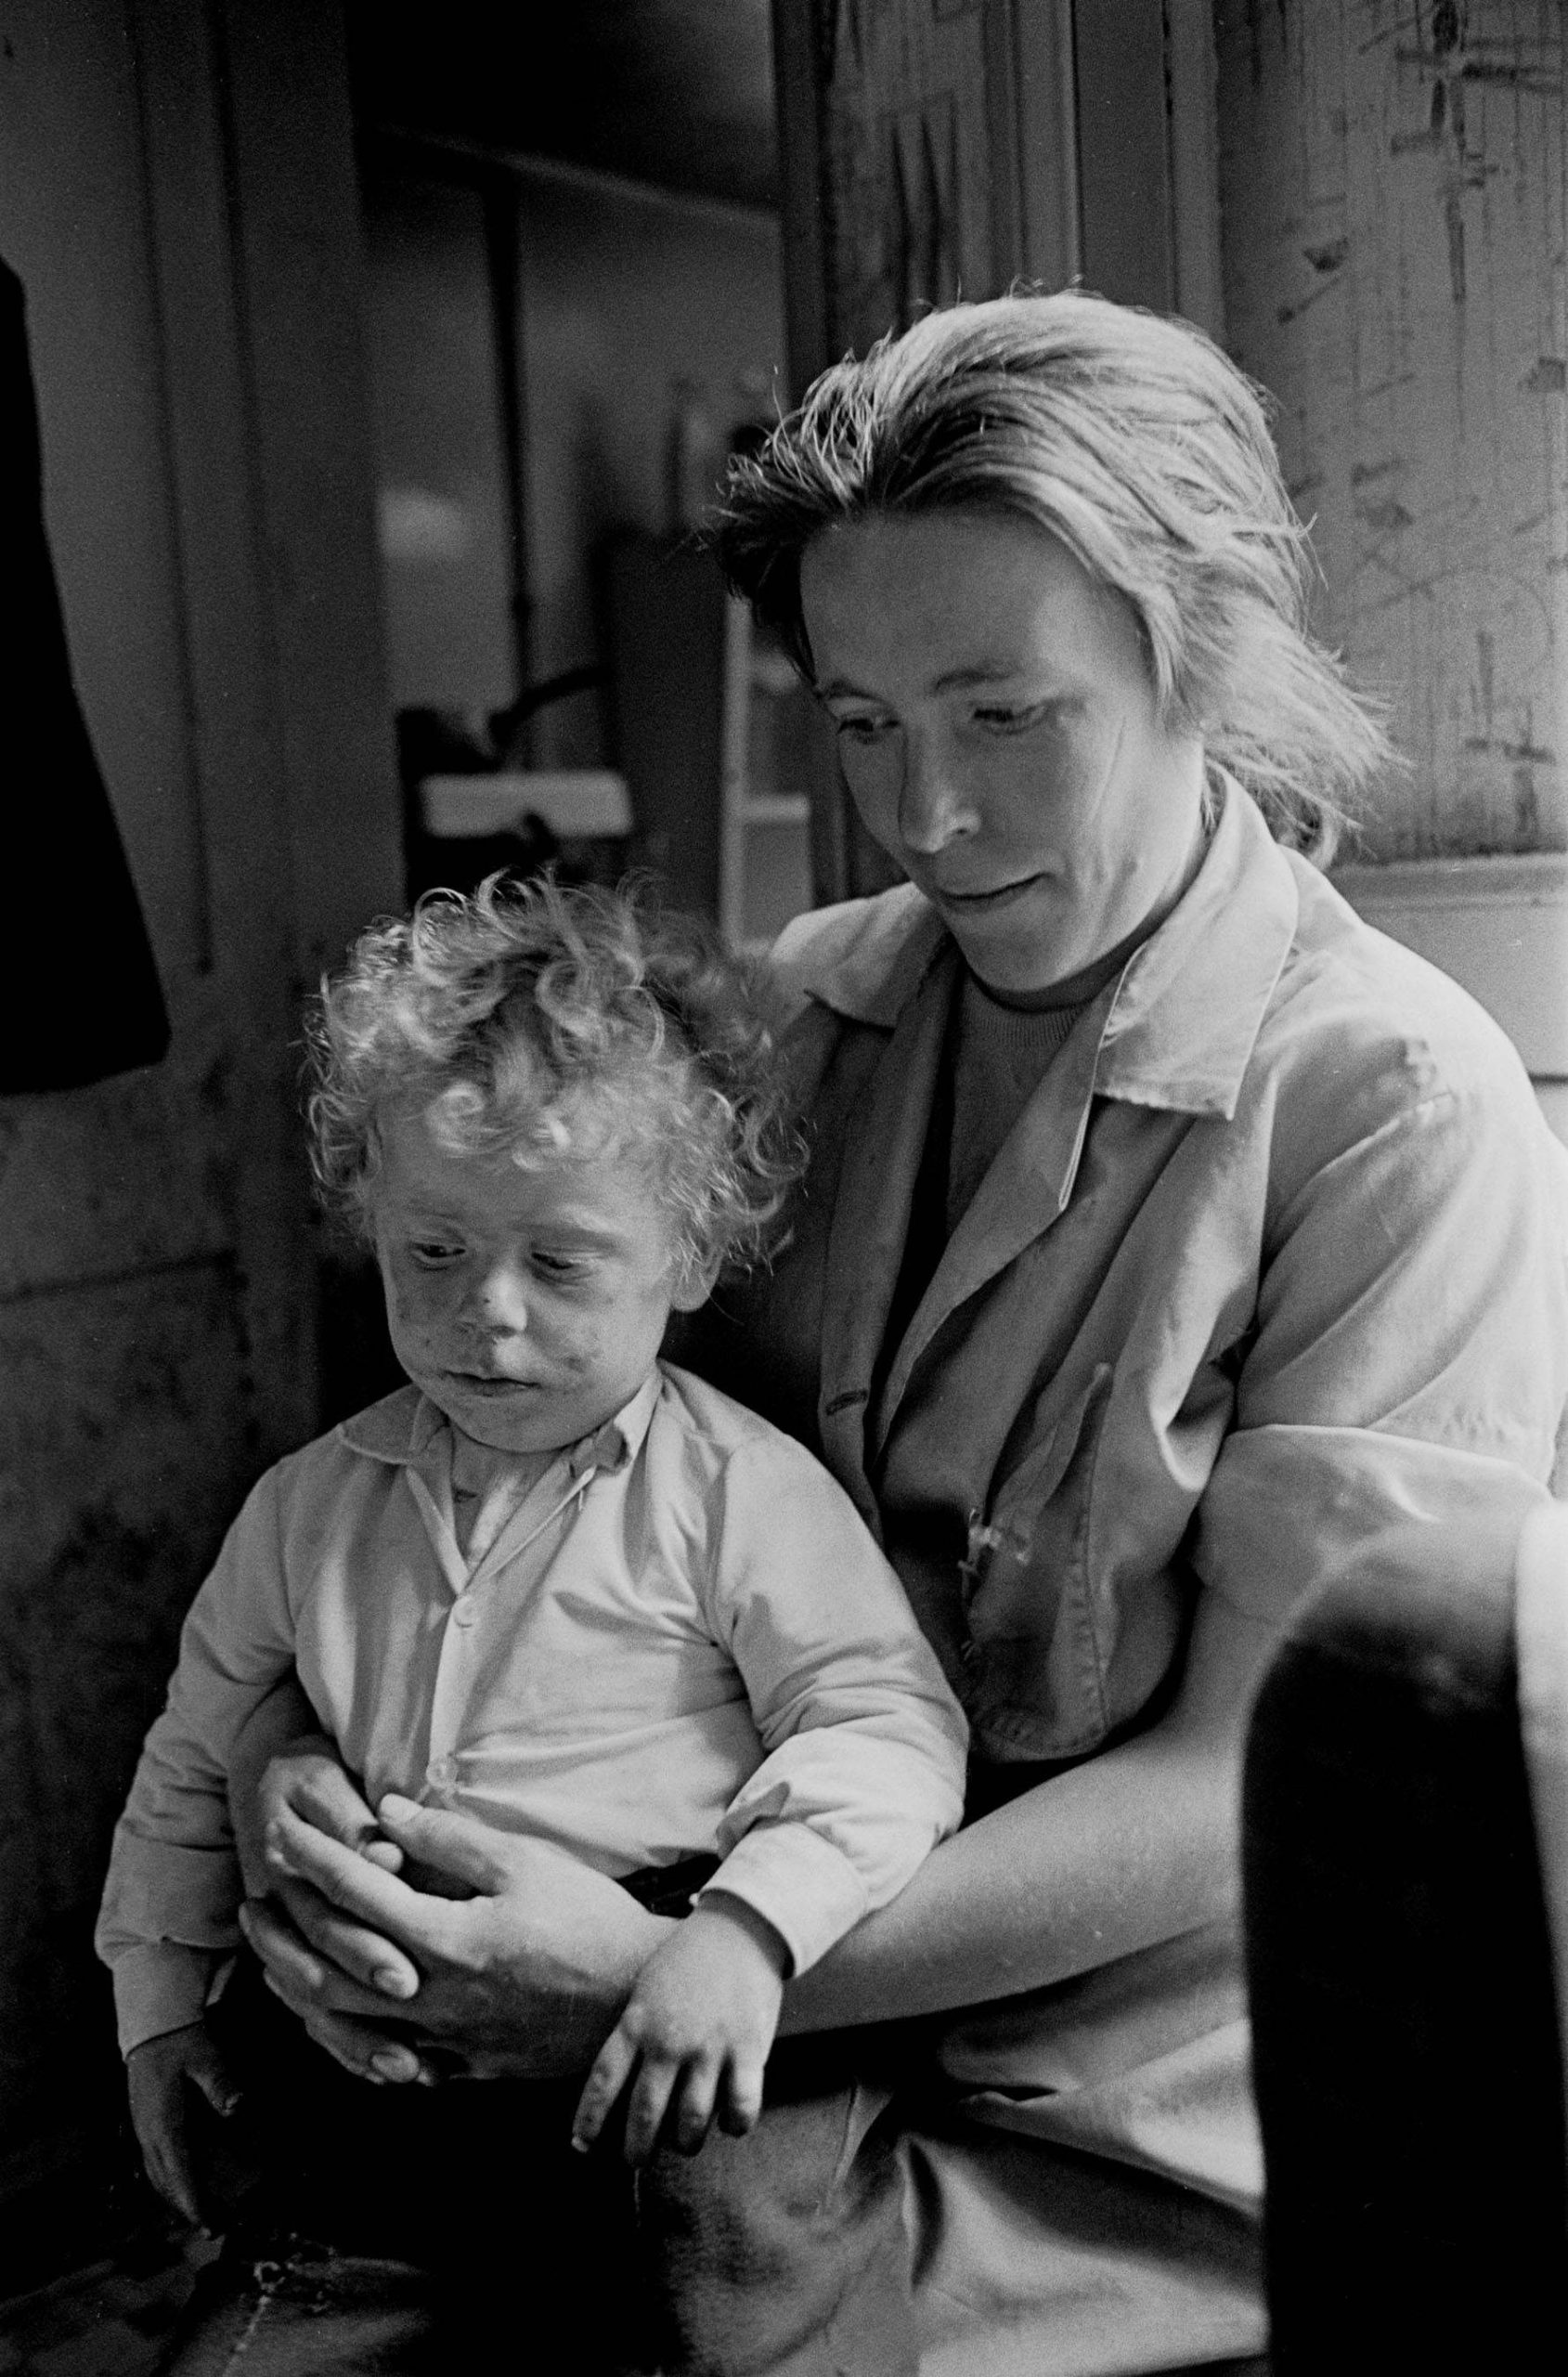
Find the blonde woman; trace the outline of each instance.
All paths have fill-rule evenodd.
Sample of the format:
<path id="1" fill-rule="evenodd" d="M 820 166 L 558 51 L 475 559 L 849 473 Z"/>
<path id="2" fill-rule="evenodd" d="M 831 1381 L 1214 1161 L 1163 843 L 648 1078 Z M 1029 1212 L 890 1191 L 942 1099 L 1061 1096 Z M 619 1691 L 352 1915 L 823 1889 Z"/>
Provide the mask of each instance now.
<path id="1" fill-rule="evenodd" d="M 930 2377 L 1030 2377 L 1266 2365 L 1256 2241 L 1261 2183 L 1237 1931 L 1237 1778 L 1252 1682 L 1284 1620 L 1346 1553 L 1399 1519 L 1406 1549 L 1476 1509 L 1523 1510 L 1547 1491 L 1568 1391 L 1563 1169 L 1512 1049 L 1454 985 L 1360 923 L 1320 874 L 1338 824 L 1388 760 L 1382 733 L 1306 630 L 1308 562 L 1256 392 L 1197 331 L 1073 292 L 950 309 L 833 371 L 732 479 L 718 550 L 732 581 L 787 639 L 835 723 L 849 796 L 908 883 L 792 927 L 774 957 L 813 1144 L 787 1250 L 769 1275 L 719 1293 L 685 1357 L 819 1451 L 875 1528 L 969 1715 L 974 1748 L 965 1827 L 785 1995 L 786 2032 L 904 2022 L 899 2091 L 867 2138 L 901 2137 L 916 2304 Z M 377 1970 L 414 1976 L 424 2038 L 482 2071 L 584 2069 L 660 1937 L 651 1918 L 524 1845 L 481 1870 L 461 1824 L 421 1811 L 398 1838 L 480 1890 L 461 1906 L 419 1898 L 306 1831 L 304 1797 L 348 1830 L 353 1794 L 296 1756 L 269 1770 L 276 1898 L 253 1929 L 283 1994 L 345 2061 L 410 2077 L 419 2055 L 377 2039 Z"/>

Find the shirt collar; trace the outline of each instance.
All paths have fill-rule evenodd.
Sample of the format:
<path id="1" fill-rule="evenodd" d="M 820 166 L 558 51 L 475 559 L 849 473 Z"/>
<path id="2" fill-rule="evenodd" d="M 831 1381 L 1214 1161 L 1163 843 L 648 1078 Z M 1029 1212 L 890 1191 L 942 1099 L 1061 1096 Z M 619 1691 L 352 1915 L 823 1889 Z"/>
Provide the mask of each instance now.
<path id="1" fill-rule="evenodd" d="M 337 1437 L 347 1448 L 397 1467 L 421 1461 L 447 1424 L 445 1413 L 411 1383 L 340 1424 Z M 663 1386 L 662 1373 L 656 1366 L 627 1403 L 596 1430 L 563 1450 L 568 1473 L 574 1482 L 592 1470 L 616 1471 L 636 1458 L 646 1435 Z"/>
<path id="2" fill-rule="evenodd" d="M 1257 805 L 1235 780 L 1222 776 L 1222 810 L 1199 874 L 1164 923 L 1130 958 L 1110 998 L 1094 1084 L 1095 1094 L 1228 1119 L 1234 1114 L 1242 1077 L 1295 933 L 1300 898 L 1291 862 L 1271 837 Z M 890 1031 L 949 941 L 940 916 L 912 885 L 875 898 L 820 913 L 781 943 L 777 962 L 788 986 L 851 1020 Z"/>

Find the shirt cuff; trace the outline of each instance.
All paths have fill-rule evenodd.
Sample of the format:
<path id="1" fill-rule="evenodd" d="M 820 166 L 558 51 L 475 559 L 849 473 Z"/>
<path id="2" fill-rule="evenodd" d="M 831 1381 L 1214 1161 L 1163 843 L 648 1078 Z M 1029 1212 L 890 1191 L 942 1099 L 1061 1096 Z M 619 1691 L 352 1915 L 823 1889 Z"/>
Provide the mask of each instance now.
<path id="1" fill-rule="evenodd" d="M 868 1911 L 869 1891 L 856 1866 L 829 1839 L 804 1822 L 759 1822 L 746 1831 L 694 1901 L 700 1905 L 710 1890 L 738 1898 L 771 1925 L 784 1940 L 791 1956 L 791 1977 L 797 1977 L 817 1961 Z"/>
<path id="2" fill-rule="evenodd" d="M 113 1968 L 113 1983 L 120 2049 L 123 2057 L 149 2040 L 196 2022 L 203 2017 L 216 1969 L 228 1959 L 221 1955 L 163 1940 L 129 1948 L 117 1957 Z"/>

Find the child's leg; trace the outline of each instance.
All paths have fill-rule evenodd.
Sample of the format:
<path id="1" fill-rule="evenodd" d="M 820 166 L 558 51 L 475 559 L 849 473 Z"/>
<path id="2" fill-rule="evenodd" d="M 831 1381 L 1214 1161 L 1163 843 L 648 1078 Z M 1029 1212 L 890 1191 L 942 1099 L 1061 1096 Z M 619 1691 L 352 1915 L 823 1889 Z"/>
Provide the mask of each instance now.
<path id="1" fill-rule="evenodd" d="M 632 2279 L 618 2287 L 605 2273 L 629 2272 L 633 2262 L 631 2176 L 613 2157 L 583 2159 L 569 2145 L 578 2084 L 452 2083 L 434 2088 L 372 2086 L 347 2074 L 312 2043 L 243 1959 L 223 2006 L 224 2046 L 242 2089 L 240 2111 L 209 2128 L 260 2173 L 237 2198 L 222 2256 L 204 2276 L 159 2372 L 165 2377 L 438 2377 L 525 2365 L 549 2305 L 558 2305 L 575 2377 L 611 2377 L 628 2364 L 620 2326 L 631 2311 Z"/>
<path id="2" fill-rule="evenodd" d="M 913 2377 L 916 2362 L 900 2163 L 888 2091 L 849 2078 L 842 2049 L 814 2041 L 781 2045 L 770 2064 L 768 2103 L 756 2132 L 743 2140 L 715 2133 L 693 2159 L 662 2150 L 638 2179 L 638 2261 L 654 2308 L 652 2361 L 667 2377 Z"/>

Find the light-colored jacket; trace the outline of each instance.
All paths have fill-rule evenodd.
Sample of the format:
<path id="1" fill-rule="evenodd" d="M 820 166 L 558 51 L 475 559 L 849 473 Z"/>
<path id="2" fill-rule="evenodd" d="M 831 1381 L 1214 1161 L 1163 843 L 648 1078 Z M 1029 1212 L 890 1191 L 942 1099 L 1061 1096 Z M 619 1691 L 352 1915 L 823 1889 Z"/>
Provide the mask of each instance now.
<path id="1" fill-rule="evenodd" d="M 961 962 L 935 911 L 911 888 L 801 918 L 774 953 L 814 1139 L 791 1243 L 771 1276 L 729 1295 L 732 1321 L 700 1358 L 825 1458 L 881 1539 L 971 1719 L 976 1749 L 994 1771 L 1082 1760 L 1156 1713 L 1187 1651 L 1200 1598 L 1273 1629 L 1352 1546 L 1393 1523 L 1533 1504 L 1554 1474 L 1568 1390 L 1568 1168 L 1505 1036 L 1455 984 L 1361 922 L 1320 875 L 1274 844 L 1253 803 L 1232 784 L 1201 870 L 1177 908 L 1079 1020 L 946 1245 L 927 1234 L 930 1269 L 900 1288 L 907 1247 L 931 1209 L 920 1180 Z M 1241 2247 L 1206 2246 L 1202 2204 L 1255 2212 L 1262 2171 L 1247 2079 L 1244 1997 L 1235 1930 L 1220 1924 L 953 2025 L 942 2059 L 975 2117 L 1015 2133 L 1008 2149 L 918 2140 L 924 2204 L 976 2203 L 968 2258 L 957 2213 L 923 2248 L 929 2283 L 971 2304 L 976 2352 L 933 2364 L 956 2372 L 1001 2366 L 981 2310 L 989 2286 L 1014 2343 L 1055 2369 L 1135 2369 L 1259 2348 L 1257 2280 Z M 1019 2135 L 1095 2157 L 1104 2191 L 1076 2234 L 1030 2223 Z M 1169 2225 L 1134 2172 L 1176 2182 Z M 1135 2253 L 1110 2234 L 1120 2218 L 1145 2239 Z"/>

